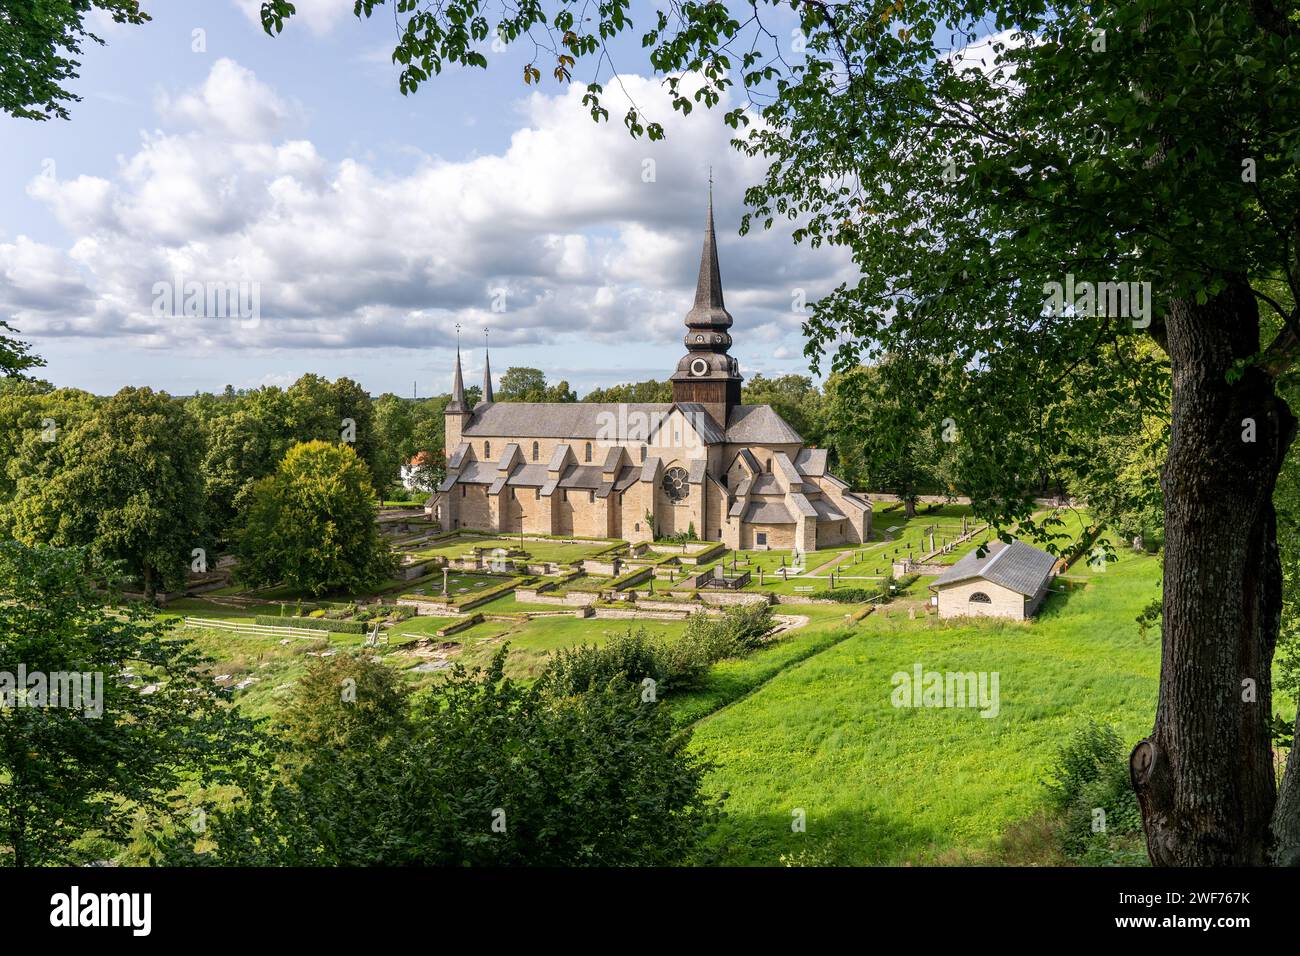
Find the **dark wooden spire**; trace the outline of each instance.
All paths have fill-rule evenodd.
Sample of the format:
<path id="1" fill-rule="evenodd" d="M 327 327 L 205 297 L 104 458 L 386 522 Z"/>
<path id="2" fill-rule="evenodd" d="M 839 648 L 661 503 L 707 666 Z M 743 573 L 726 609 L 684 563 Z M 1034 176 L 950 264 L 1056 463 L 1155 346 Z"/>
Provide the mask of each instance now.
<path id="1" fill-rule="evenodd" d="M 713 212 L 712 193 L 710 185 L 706 230 L 701 256 L 696 292 L 693 306 L 686 316 L 686 324 L 689 329 L 710 331 L 728 329 L 732 324 L 732 317 L 725 308 L 718 256 Z"/>

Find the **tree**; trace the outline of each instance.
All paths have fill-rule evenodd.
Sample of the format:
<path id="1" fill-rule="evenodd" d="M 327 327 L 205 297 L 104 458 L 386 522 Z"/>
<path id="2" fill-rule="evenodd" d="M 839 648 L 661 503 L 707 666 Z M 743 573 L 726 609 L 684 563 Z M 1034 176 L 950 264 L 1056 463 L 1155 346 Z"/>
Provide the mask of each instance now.
<path id="1" fill-rule="evenodd" d="M 104 10 L 118 23 L 142 24 L 150 19 L 139 7 L 137 0 L 52 0 L 54 2 L 7 4 L 0 11 L 0 108 L 16 117 L 38 120 L 69 117 L 65 103 L 78 101 L 82 98 L 70 92 L 63 85 L 69 80 L 78 78 L 79 56 L 87 40 L 102 45 L 104 41 L 85 27 L 85 16 L 93 8 Z"/>
<path id="2" fill-rule="evenodd" d="M 0 380 L 0 471 L 0 531 L 9 532 L 13 508 L 32 495 L 62 466 L 63 443 L 58 439 L 90 416 L 99 401 L 90 393 L 73 389 L 55 389 L 47 382 L 11 378 Z"/>
<path id="3" fill-rule="evenodd" d="M 308 745 L 287 755 L 288 774 L 270 773 L 245 802 L 213 815 L 209 833 L 216 845 L 208 859 L 222 865 L 445 865 L 613 866 L 678 864 L 688 859 L 717 810 L 701 790 L 707 766 L 688 750 L 689 734 L 677 731 L 662 706 L 642 702 L 640 688 L 620 679 L 573 697 L 557 698 L 504 678 L 504 648 L 486 671 L 457 667 L 404 712 L 388 706 L 353 715 L 339 736 L 314 719 Z M 334 674 L 317 667 L 320 682 L 299 685 L 297 707 L 330 716 L 360 704 L 364 677 L 357 676 L 357 704 L 341 703 Z M 192 848 L 178 843 L 169 862 L 194 862 Z M 358 664 L 362 675 L 384 665 Z"/>
<path id="4" fill-rule="evenodd" d="M 385 468 L 388 450 L 376 424 L 372 404 L 367 394 L 354 382 L 343 377 L 332 383 L 314 373 L 300 377 L 288 390 L 266 387 L 239 394 L 230 391 L 214 403 L 190 398 L 185 405 L 203 422 L 206 451 L 202 468 L 206 500 L 207 527 L 216 535 L 227 536 L 237 515 L 245 509 L 253 482 L 272 473 L 293 445 L 314 440 L 333 442 L 349 437 L 372 471 Z"/>
<path id="5" fill-rule="evenodd" d="M 353 446 L 358 456 L 370 470 L 373 482 L 382 490 L 384 486 L 377 481 L 384 466 L 383 459 L 384 450 L 376 427 L 373 403 L 368 394 L 357 382 L 342 376 L 330 385 L 334 399 L 335 409 L 343 439 Z"/>
<path id="6" fill-rule="evenodd" d="M 95 585 L 113 581 L 113 571 L 83 550 L 28 546 L 0 541 L 0 672 L 13 680 L 25 673 L 26 686 L 6 688 L 12 696 L 0 710 L 0 860 L 18 866 L 78 865 L 93 861 L 96 852 L 85 839 L 124 843 L 141 814 L 187 825 L 198 808 L 175 804 L 174 792 L 181 783 L 224 784 L 256 739 L 250 724 L 228 706 L 229 692 L 216 687 L 200 668 L 208 662 L 151 610 L 136 606 L 105 607 Z M 45 699 L 37 697 L 38 674 L 45 680 Z"/>
<path id="7" fill-rule="evenodd" d="M 178 587 L 184 582 L 202 523 L 203 497 L 199 472 L 201 437 L 196 423 L 172 397 L 146 388 L 124 388 L 66 433 L 56 432 L 58 467 L 27 482 L 26 490 L 13 504 L 11 527 L 15 538 L 28 544 L 45 543 L 61 546 L 88 546 L 97 559 L 121 561 L 140 582 L 146 597 L 152 599 L 158 588 Z"/>
<path id="8" fill-rule="evenodd" d="M 672 399 L 672 383 L 668 380 L 652 380 L 635 383 L 621 384 L 601 389 L 594 389 L 582 398 L 583 402 L 621 403 L 625 404 L 638 403 L 670 403 Z"/>
<path id="9" fill-rule="evenodd" d="M 929 363 L 912 363 L 889 355 L 876 366 L 858 366 L 832 377 L 827 386 L 834 449 L 845 478 L 855 486 L 896 495 L 904 504 L 908 519 L 914 516 L 920 494 L 953 491 L 956 429 L 934 405 L 933 382 L 938 370 Z"/>
<path id="10" fill-rule="evenodd" d="M 0 333 L 0 379 L 21 375 L 27 369 L 44 366 L 44 361 L 31 353 L 28 345 Z M 0 321 L 0 331 L 15 331 L 7 323 Z M 4 13 L 0 10 L 0 23 L 3 22 Z M 0 81 L 1 88 L 4 81 Z"/>
<path id="11" fill-rule="evenodd" d="M 955 401 L 978 511 L 1003 526 L 1030 518 L 1043 444 L 1015 437 L 1068 379 L 1081 391 L 1116 394 L 1131 372 L 1117 345 L 1130 335 L 1148 335 L 1171 360 L 1170 441 L 1161 477 L 1165 530 L 1162 661 L 1156 725 L 1130 758 L 1150 856 L 1156 864 L 1216 865 L 1300 862 L 1300 761 L 1290 760 L 1279 795 L 1271 761 L 1271 665 L 1283 599 L 1272 491 L 1297 429 L 1295 417 L 1276 387 L 1300 354 L 1300 314 L 1267 291 L 1276 283 L 1300 289 L 1296 249 L 1300 198 L 1300 88 L 1291 81 L 1300 55 L 1295 0 L 1229 5 L 1203 0 L 1136 0 L 1124 3 L 952 0 L 907 11 L 886 0 L 853 0 L 844 4 L 791 3 L 804 49 L 798 61 L 777 56 L 780 37 L 756 6 L 742 23 L 722 5 L 659 6 L 642 39 L 678 110 L 718 105 L 737 81 L 760 107 L 730 103 L 723 120 L 742 131 L 739 146 L 768 165 L 741 228 L 796 218 L 795 241 L 842 246 L 862 273 L 815 304 L 806 325 L 809 355 L 843 369 L 886 352 L 952 357 L 955 371 L 946 394 Z M 611 38 L 634 26 L 620 3 L 580 20 L 566 0 L 503 9 L 495 25 L 482 15 L 477 0 L 455 0 L 431 12 L 399 6 L 401 89 L 410 93 L 448 64 L 487 67 L 479 47 L 491 35 L 532 38 L 558 81 L 567 82 L 580 56 L 599 65 Z M 623 119 L 630 134 L 660 138 L 664 129 L 633 104 Z M 279 33 L 293 6 L 285 0 L 269 0 L 262 9 L 265 30 Z M 596 121 L 609 120 L 600 82 L 592 82 L 582 103 Z M 1001 32 L 963 55 L 991 21 Z M 524 68 L 525 82 L 542 79 L 535 61 Z M 356 11 L 369 16 L 382 2 L 365 0 Z M 1244 679 L 1254 682 L 1250 702 L 1241 700 Z"/>
<path id="12" fill-rule="evenodd" d="M 493 397 L 498 401 L 534 402 L 549 402 L 553 403 L 576 402 L 578 397 L 565 380 L 553 386 L 548 386 L 544 373 L 537 369 L 526 367 L 510 367 L 502 376 Z"/>
<path id="13" fill-rule="evenodd" d="M 394 571 L 397 560 L 380 535 L 375 522 L 375 495 L 369 472 L 350 446 L 314 441 L 297 445 L 288 452 L 274 474 L 256 482 L 249 494 L 249 506 L 237 532 L 238 578 L 254 587 L 282 584 L 315 596 L 334 591 L 355 592 L 376 585 Z"/>
<path id="14" fill-rule="evenodd" d="M 823 396 L 810 377 L 796 374 L 789 374 L 770 379 L 760 373 L 755 375 L 744 385 L 742 395 L 745 404 L 768 404 L 798 432 L 809 446 L 820 446 L 824 439 Z"/>
<path id="15" fill-rule="evenodd" d="M 374 401 L 374 424 L 377 448 L 375 472 L 375 485 L 381 496 L 401 480 L 401 469 L 414 455 L 415 403 L 386 392 Z"/>

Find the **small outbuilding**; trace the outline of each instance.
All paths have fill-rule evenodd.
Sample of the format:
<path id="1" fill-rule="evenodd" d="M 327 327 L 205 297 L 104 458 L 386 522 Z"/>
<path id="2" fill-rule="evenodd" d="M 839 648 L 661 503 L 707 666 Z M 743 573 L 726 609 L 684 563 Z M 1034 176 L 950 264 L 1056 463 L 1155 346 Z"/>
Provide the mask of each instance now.
<path id="1" fill-rule="evenodd" d="M 929 585 L 940 618 L 971 616 L 990 616 L 1018 620 L 1028 619 L 1035 614 L 1046 595 L 1058 561 L 1049 553 L 1018 541 L 1009 543 L 997 541 L 990 544 L 982 558 L 975 549 L 964 556 Z"/>

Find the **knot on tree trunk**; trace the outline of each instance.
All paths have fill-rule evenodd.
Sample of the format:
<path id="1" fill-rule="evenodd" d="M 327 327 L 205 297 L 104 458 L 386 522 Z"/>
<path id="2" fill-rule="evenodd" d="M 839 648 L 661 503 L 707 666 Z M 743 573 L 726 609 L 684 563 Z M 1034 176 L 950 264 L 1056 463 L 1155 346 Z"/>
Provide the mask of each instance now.
<path id="1" fill-rule="evenodd" d="M 1149 859 L 1153 866 L 1176 866 L 1176 839 L 1167 822 L 1173 805 L 1173 782 L 1171 769 L 1162 749 L 1149 737 L 1137 743 L 1129 757 L 1130 779 L 1139 803 L 1143 820 Z"/>

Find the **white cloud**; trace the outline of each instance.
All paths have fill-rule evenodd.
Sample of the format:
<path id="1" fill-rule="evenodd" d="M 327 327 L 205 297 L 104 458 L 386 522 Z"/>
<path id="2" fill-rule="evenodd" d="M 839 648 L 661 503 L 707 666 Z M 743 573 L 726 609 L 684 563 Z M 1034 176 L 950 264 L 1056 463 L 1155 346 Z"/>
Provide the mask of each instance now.
<path id="1" fill-rule="evenodd" d="M 791 290 L 804 287 L 810 299 L 848 276 L 848 259 L 837 250 L 793 248 L 785 231 L 737 236 L 744 187 L 762 176 L 762 166 L 729 147 L 729 129 L 712 117 L 686 120 L 671 111 L 658 80 L 624 77 L 629 94 L 664 117 L 669 138 L 659 143 L 632 140 L 618 124 L 596 125 L 582 107 L 580 86 L 552 98 L 536 93 L 524 102 L 522 126 L 501 153 L 452 162 L 420 155 L 404 173 L 385 172 L 355 158 L 328 159 L 309 140 L 285 138 L 297 111 L 244 67 L 221 59 L 198 89 L 158 97 L 165 129 L 143 134 L 139 148 L 106 177 L 36 178 L 27 186 L 74 238 L 67 251 L 12 244 L 7 255 L 42 259 L 40 292 L 0 285 L 0 317 L 8 313 L 28 335 L 111 336 L 142 347 L 273 348 L 425 347 L 446 344 L 457 321 L 470 329 L 490 324 L 497 345 L 551 342 L 567 334 L 602 343 L 677 342 L 698 266 L 709 165 L 714 166 L 716 210 L 725 287 L 740 338 L 771 342 L 798 329 L 799 317 L 790 312 Z M 258 282 L 262 320 L 254 326 L 231 319 L 154 317 L 151 310 L 154 284 L 175 278 L 203 282 Z M 505 312 L 493 312 L 493 290 L 506 289 Z M 621 115 L 617 93 L 607 103 L 613 116 Z M 643 181 L 649 159 L 655 160 L 653 182 Z"/>
<path id="2" fill-rule="evenodd" d="M 226 57 L 217 60 L 202 86 L 175 97 L 161 91 L 155 102 L 158 113 L 169 124 L 192 128 L 224 139 L 239 141 L 264 141 L 280 135 L 289 120 L 300 109 L 279 98 L 272 89 L 259 81 L 251 71 Z"/>

